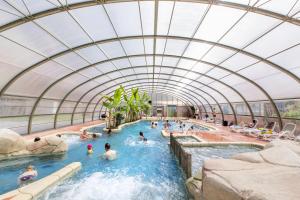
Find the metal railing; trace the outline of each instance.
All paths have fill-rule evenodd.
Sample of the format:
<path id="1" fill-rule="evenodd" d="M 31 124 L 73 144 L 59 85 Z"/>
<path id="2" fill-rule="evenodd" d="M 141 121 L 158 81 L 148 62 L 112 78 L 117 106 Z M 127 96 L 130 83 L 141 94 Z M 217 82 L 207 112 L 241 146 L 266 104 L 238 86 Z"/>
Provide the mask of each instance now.
<path id="1" fill-rule="evenodd" d="M 185 174 L 187 179 L 191 177 L 192 175 L 192 159 L 191 154 L 186 152 L 181 145 L 171 133 L 170 138 L 170 147 L 173 152 L 177 158 L 180 165 Z"/>

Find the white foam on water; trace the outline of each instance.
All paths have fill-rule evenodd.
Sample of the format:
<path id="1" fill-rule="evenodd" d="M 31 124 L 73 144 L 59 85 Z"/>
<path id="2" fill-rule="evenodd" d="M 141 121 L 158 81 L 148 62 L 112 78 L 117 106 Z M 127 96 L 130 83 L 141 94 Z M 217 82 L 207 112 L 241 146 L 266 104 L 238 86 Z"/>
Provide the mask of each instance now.
<path id="1" fill-rule="evenodd" d="M 178 193 L 178 188 L 174 188 L 174 184 L 161 183 L 158 185 L 143 181 L 141 177 L 137 176 L 127 176 L 123 174 L 108 174 L 97 172 L 83 179 L 74 181 L 70 181 L 63 184 L 52 189 L 44 196 L 40 199 L 47 200 L 59 200 L 63 199 L 82 200 L 137 200 L 154 200 L 177 199 L 182 199 L 182 194 Z"/>
<path id="2" fill-rule="evenodd" d="M 62 138 L 68 145 L 73 146 L 71 145 L 76 145 L 81 143 L 80 138 L 78 135 L 63 135 Z"/>
<path id="3" fill-rule="evenodd" d="M 128 137 L 124 142 L 125 145 L 130 146 L 138 146 L 153 147 L 156 143 L 156 142 L 151 140 L 147 140 L 146 142 L 139 140 L 138 138 Z"/>

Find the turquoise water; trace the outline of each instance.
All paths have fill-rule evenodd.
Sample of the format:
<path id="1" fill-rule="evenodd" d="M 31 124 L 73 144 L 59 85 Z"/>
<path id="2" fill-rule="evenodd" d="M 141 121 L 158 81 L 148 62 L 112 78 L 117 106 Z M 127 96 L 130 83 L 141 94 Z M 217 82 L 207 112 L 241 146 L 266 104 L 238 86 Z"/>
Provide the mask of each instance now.
<path id="1" fill-rule="evenodd" d="M 195 124 L 188 122 L 183 121 L 182 125 L 180 125 L 180 124 L 173 121 L 171 121 L 170 124 L 171 124 L 170 131 L 176 131 L 183 132 L 189 130 L 193 125 L 193 130 L 196 131 L 208 131 L 209 129 L 203 126 L 196 124 Z"/>
<path id="2" fill-rule="evenodd" d="M 55 171 L 72 162 L 79 161 L 82 163 L 82 168 L 79 173 L 63 182 L 59 185 L 52 188 L 40 199 L 77 199 L 79 200 L 108 199 L 172 199 L 176 200 L 183 199 L 187 199 L 183 175 L 168 147 L 168 141 L 161 136 L 160 131 L 162 126 L 160 122 L 157 129 L 150 129 L 150 122 L 143 121 L 136 124 L 125 127 L 120 133 L 109 136 L 105 134 L 99 139 L 92 141 L 79 141 L 78 136 L 70 136 L 65 139 L 69 144 L 69 151 L 64 155 L 58 156 L 34 157 L 5 161 L 0 163 L 0 193 L 4 193 L 17 187 L 17 177 L 28 164 L 34 165 L 37 169 L 41 178 Z M 107 141 L 111 144 L 111 148 L 117 151 L 118 157 L 116 160 L 110 161 L 99 158 L 104 152 L 104 145 Z M 139 131 L 143 131 L 145 136 L 149 140 L 146 144 L 137 140 Z M 91 155 L 86 155 L 86 147 L 89 143 L 93 145 L 95 152 Z M 89 130 L 96 132 L 102 132 L 103 127 L 99 127 Z"/>

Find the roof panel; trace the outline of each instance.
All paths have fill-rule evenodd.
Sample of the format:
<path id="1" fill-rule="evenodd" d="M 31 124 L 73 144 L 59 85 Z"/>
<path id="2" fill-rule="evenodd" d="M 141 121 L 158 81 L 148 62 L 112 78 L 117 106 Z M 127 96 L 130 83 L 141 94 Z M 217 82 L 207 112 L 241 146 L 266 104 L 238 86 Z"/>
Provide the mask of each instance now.
<path id="1" fill-rule="evenodd" d="M 143 34 L 146 35 L 154 35 L 154 2 L 150 1 L 142 2 L 140 1 L 139 3 L 140 7 L 142 22 L 143 30 Z"/>
<path id="2" fill-rule="evenodd" d="M 104 4 L 105 9 L 106 9 L 109 16 L 115 29 L 116 29 L 118 36 L 140 35 L 141 35 L 141 29 L 139 12 L 138 3 L 136 2 L 127 2 L 125 3 Z M 126 12 L 122 12 L 125 10 L 126 8 Z"/>
<path id="3" fill-rule="evenodd" d="M 197 27 L 200 22 L 203 15 L 208 6 L 208 5 L 196 3 L 178 2 L 176 2 L 172 20 L 169 35 L 175 35 L 179 36 L 192 37 Z"/>
<path id="4" fill-rule="evenodd" d="M 72 47 L 79 46 L 79 45 L 91 42 L 91 41 L 88 37 L 80 27 L 71 16 L 64 12 L 60 12 L 62 13 L 59 13 L 35 20 L 38 24 L 51 34 L 58 38 L 60 40 L 64 42 L 67 46 Z"/>
<path id="5" fill-rule="evenodd" d="M 221 6 L 217 6 L 213 5 L 210 9 L 203 22 L 199 28 L 195 36 L 197 38 L 216 42 L 217 41 L 232 27 L 245 12 L 245 11 L 230 8 Z"/>
<path id="6" fill-rule="evenodd" d="M 102 6 L 94 6 L 77 9 L 70 11 L 70 12 L 87 32 L 95 41 L 102 40 L 114 37 L 116 37 L 116 35 L 104 10 Z M 97 19 L 102 19 L 100 20 L 95 20 Z"/>
<path id="7" fill-rule="evenodd" d="M 263 37 L 258 40 L 248 47 L 245 50 L 265 58 L 268 57 L 294 45 L 299 44 L 300 38 L 300 27 L 289 23 L 283 23 L 283 24 L 279 26 L 275 29 Z"/>
<path id="8" fill-rule="evenodd" d="M 265 16 L 249 12 L 245 15 L 235 27 L 228 33 L 226 35 L 220 42 L 227 45 L 233 46 L 237 48 L 241 48 L 245 46 L 256 39 L 267 31 L 274 27 L 280 23 L 280 20 Z M 258 24 L 259 21 L 259 26 Z"/>

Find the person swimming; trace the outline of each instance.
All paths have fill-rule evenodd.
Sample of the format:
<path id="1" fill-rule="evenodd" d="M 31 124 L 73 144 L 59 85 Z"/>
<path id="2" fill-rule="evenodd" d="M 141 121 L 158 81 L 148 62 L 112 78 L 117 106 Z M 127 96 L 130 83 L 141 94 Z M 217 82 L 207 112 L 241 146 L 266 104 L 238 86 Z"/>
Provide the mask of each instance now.
<path id="1" fill-rule="evenodd" d="M 92 154 L 93 153 L 93 149 L 92 144 L 88 144 L 87 147 L 87 152 L 88 154 Z"/>
<path id="2" fill-rule="evenodd" d="M 139 139 L 145 142 L 147 142 L 147 138 L 145 138 L 143 132 L 140 131 L 139 134 Z"/>
<path id="3" fill-rule="evenodd" d="M 111 129 L 108 129 L 107 134 L 110 135 L 111 135 L 112 131 Z"/>
<path id="4" fill-rule="evenodd" d="M 105 159 L 109 160 L 113 160 L 116 159 L 117 155 L 116 151 L 114 150 L 109 149 L 111 148 L 109 143 L 106 143 L 105 146 L 105 151 L 104 155 Z"/>
<path id="5" fill-rule="evenodd" d="M 153 122 L 151 124 L 151 128 L 156 128 L 157 124 Z"/>
<path id="6" fill-rule="evenodd" d="M 34 168 L 34 166 L 30 165 L 26 168 L 25 172 L 24 172 L 20 175 L 18 179 L 19 179 L 19 183 L 22 184 L 27 183 L 25 182 L 33 181 L 38 175 L 37 171 Z"/>

